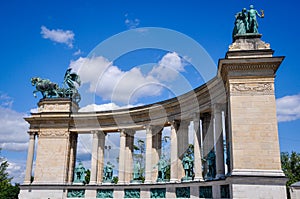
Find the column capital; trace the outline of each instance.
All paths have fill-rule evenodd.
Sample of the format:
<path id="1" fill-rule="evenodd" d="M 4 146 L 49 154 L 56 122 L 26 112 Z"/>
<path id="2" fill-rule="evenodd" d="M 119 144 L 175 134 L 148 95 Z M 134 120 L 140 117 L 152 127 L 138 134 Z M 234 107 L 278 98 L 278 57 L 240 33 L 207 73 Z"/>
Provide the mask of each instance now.
<path id="1" fill-rule="evenodd" d="M 135 132 L 135 130 L 131 129 L 123 129 L 123 130 L 126 134 L 130 136 L 134 136 Z"/>
<path id="2" fill-rule="evenodd" d="M 213 107 L 214 113 L 218 113 L 222 111 L 223 111 L 224 107 L 224 104 L 219 103 L 215 103 L 214 105 L 213 103 Z"/>
<path id="3" fill-rule="evenodd" d="M 153 135 L 158 133 L 159 132 L 163 129 L 163 126 L 151 125 L 147 125 L 146 127 L 145 125 L 146 133 L 146 134 L 149 133 L 153 134 Z"/>
<path id="4" fill-rule="evenodd" d="M 105 138 L 106 134 L 105 132 L 98 130 L 92 130 L 91 133 L 92 134 L 94 139 L 99 138 L 97 139 L 101 139 Z"/>
<path id="5" fill-rule="evenodd" d="M 200 120 L 200 112 L 195 112 L 191 114 L 191 116 L 193 120 L 193 121 L 198 120 Z"/>
<path id="6" fill-rule="evenodd" d="M 36 134 L 37 136 L 37 132 L 35 131 L 28 131 L 28 133 L 30 137 L 30 139 L 34 139 L 35 137 Z"/>
<path id="7" fill-rule="evenodd" d="M 167 123 L 171 125 L 171 129 L 173 129 L 177 130 L 179 126 L 180 122 L 177 120 L 174 120 L 170 121 Z"/>

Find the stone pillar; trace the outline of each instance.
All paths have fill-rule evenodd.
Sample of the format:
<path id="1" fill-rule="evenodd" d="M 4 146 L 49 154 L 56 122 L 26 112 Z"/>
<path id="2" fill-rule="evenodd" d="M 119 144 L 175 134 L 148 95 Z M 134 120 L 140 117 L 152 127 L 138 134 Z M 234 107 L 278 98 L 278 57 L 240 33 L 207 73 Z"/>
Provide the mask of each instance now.
<path id="1" fill-rule="evenodd" d="M 70 136 L 70 149 L 69 162 L 68 179 L 68 183 L 72 183 L 73 182 L 73 178 L 74 174 L 73 174 L 75 166 L 76 160 L 77 145 L 77 141 L 78 135 L 77 133 L 71 133 Z"/>
<path id="2" fill-rule="evenodd" d="M 194 180 L 197 181 L 203 181 L 202 170 L 202 159 L 200 147 L 201 142 L 200 129 L 200 114 L 198 113 L 196 113 L 193 118 L 194 129 L 193 137 L 194 135 L 194 175 L 195 173 Z"/>
<path id="3" fill-rule="evenodd" d="M 126 150 L 125 152 L 126 144 L 126 134 L 124 130 L 122 129 L 120 133 L 120 143 L 119 160 L 119 165 L 118 182 L 120 184 L 124 184 L 125 182 L 125 158 Z"/>
<path id="4" fill-rule="evenodd" d="M 98 166 L 97 171 L 97 182 L 98 184 L 102 182 L 103 178 L 104 159 L 104 154 L 105 140 L 105 136 L 106 134 L 104 132 L 100 131 L 98 131 L 99 140 L 98 147 L 98 159 L 97 157 L 98 161 L 97 166 Z"/>
<path id="5" fill-rule="evenodd" d="M 96 184 L 97 180 L 97 175 L 98 159 L 98 155 L 99 139 L 98 133 L 97 131 L 93 131 L 91 132 L 93 136 L 92 143 L 92 151 L 91 164 L 91 168 L 90 183 L 88 184 Z"/>
<path id="6" fill-rule="evenodd" d="M 211 150 L 214 150 L 213 131 L 213 126 L 211 120 L 211 114 L 207 112 L 202 114 L 202 145 L 202 158 L 206 158 L 208 154 Z M 206 174 L 208 169 L 207 164 L 205 161 L 203 165 L 204 177 Z"/>
<path id="7" fill-rule="evenodd" d="M 204 112 L 202 121 L 203 143 L 203 153 L 204 159 L 207 156 L 210 151 L 214 149 L 213 132 L 213 122 L 211 122 L 211 114 L 209 113 L 205 113 Z"/>
<path id="8" fill-rule="evenodd" d="M 153 127 L 152 134 L 153 135 L 152 138 L 152 182 L 156 182 L 158 175 L 158 171 L 157 164 L 161 156 L 161 151 L 162 133 L 162 127 L 156 126 L 157 127 Z"/>
<path id="9" fill-rule="evenodd" d="M 125 183 L 130 183 L 131 179 L 132 181 L 133 164 L 133 153 L 134 135 L 135 134 L 134 130 L 126 130 L 126 139 L 125 156 Z"/>
<path id="10" fill-rule="evenodd" d="M 152 149 L 153 145 L 152 134 L 152 128 L 151 126 L 147 126 L 146 129 L 146 147 L 145 160 L 145 183 L 151 183 L 152 179 L 152 169 L 153 171 L 152 164 Z"/>
<path id="11" fill-rule="evenodd" d="M 214 107 L 214 141 L 215 145 L 216 161 L 216 178 L 223 178 L 225 174 L 224 155 L 223 135 L 222 128 L 222 105 L 220 104 L 215 104 Z"/>
<path id="12" fill-rule="evenodd" d="M 188 148 L 189 147 L 188 136 L 188 130 L 190 122 L 186 121 L 180 121 L 180 125 L 178 130 L 177 133 L 178 152 L 178 179 L 181 180 L 185 175 L 184 169 L 183 168 L 182 161 L 184 154 Z"/>
<path id="13" fill-rule="evenodd" d="M 175 121 L 174 120 L 171 124 L 171 165 L 170 178 L 170 182 L 176 182 L 180 181 L 178 179 L 178 141 L 177 137 L 178 123 Z"/>
<path id="14" fill-rule="evenodd" d="M 30 184 L 31 182 L 32 169 L 33 163 L 34 154 L 35 140 L 35 136 L 36 136 L 35 132 L 31 132 L 29 131 L 28 133 L 30 137 L 29 140 L 28 149 L 27 160 L 26 167 L 26 171 L 25 175 L 24 184 Z"/>
<path id="15" fill-rule="evenodd" d="M 154 182 L 157 180 L 157 172 L 158 172 L 157 168 L 157 164 L 159 160 L 161 151 L 161 136 L 162 134 L 161 127 L 153 126 L 148 126 L 146 130 L 146 156 L 145 175 L 145 183 L 149 183 Z"/>

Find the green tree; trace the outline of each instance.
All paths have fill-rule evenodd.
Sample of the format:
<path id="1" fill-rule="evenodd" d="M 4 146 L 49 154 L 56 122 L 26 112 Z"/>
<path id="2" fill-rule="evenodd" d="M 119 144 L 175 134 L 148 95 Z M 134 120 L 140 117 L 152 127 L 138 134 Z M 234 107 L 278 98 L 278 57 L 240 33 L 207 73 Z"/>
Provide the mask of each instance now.
<path id="1" fill-rule="evenodd" d="M 300 153 L 297 153 L 293 151 L 292 152 L 290 155 L 288 152 L 282 152 L 281 155 L 281 161 L 282 169 L 288 179 L 287 183 L 286 184 L 287 188 L 287 192 L 288 198 L 290 198 L 290 194 L 288 188 L 290 185 L 296 182 L 300 181 Z"/>
<path id="2" fill-rule="evenodd" d="M 89 184 L 90 180 L 90 173 L 91 175 L 89 168 L 86 172 L 84 184 Z"/>
<path id="3" fill-rule="evenodd" d="M 19 184 L 13 185 L 11 183 L 12 178 L 10 178 L 8 173 L 7 170 L 8 166 L 8 162 L 2 157 L 0 156 L 0 193 L 0 198 L 10 199 L 16 199 L 18 198 L 19 190 Z M 0 149 L 0 154 L 1 156 L 1 147 Z"/>

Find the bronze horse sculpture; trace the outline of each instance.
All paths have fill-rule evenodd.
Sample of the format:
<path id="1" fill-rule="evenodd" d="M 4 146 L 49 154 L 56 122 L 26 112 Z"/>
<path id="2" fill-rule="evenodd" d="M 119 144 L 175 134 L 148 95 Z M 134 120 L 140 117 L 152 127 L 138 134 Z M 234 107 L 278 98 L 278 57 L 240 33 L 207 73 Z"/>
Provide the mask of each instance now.
<path id="1" fill-rule="evenodd" d="M 33 91 L 34 98 L 35 97 L 37 97 L 36 93 L 40 91 L 43 97 L 44 98 L 55 97 L 59 97 L 58 91 L 59 87 L 58 84 L 54 83 L 47 79 L 43 79 L 38 77 L 34 77 L 30 79 L 33 86 L 36 86 L 36 90 Z"/>
<path id="2" fill-rule="evenodd" d="M 33 91 L 33 93 L 34 97 L 38 97 L 36 95 L 37 92 L 41 92 L 43 98 L 70 98 L 77 103 L 81 100 L 81 97 L 74 83 L 76 82 L 80 87 L 81 83 L 80 78 L 76 73 L 71 73 L 71 69 L 69 67 L 66 72 L 64 78 L 64 84 L 69 88 L 60 88 L 58 84 L 54 83 L 47 79 L 43 79 L 38 77 L 35 77 L 31 78 L 31 82 L 33 86 L 36 86 L 36 90 Z"/>

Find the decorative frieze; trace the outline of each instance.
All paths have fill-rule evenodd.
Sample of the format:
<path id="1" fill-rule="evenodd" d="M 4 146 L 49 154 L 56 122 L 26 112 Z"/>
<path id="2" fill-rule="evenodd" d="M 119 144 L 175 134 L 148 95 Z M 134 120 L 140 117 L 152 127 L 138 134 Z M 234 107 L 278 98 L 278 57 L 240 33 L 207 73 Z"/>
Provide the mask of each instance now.
<path id="1" fill-rule="evenodd" d="M 63 130 L 59 129 L 44 129 L 46 130 L 41 130 L 38 134 L 40 139 L 41 138 L 45 137 L 50 138 L 67 138 L 70 134 L 71 133 L 64 129 Z"/>
<path id="2" fill-rule="evenodd" d="M 231 83 L 230 86 L 230 95 L 273 95 L 274 93 L 274 84 L 269 82 L 265 82 L 261 83 Z"/>

